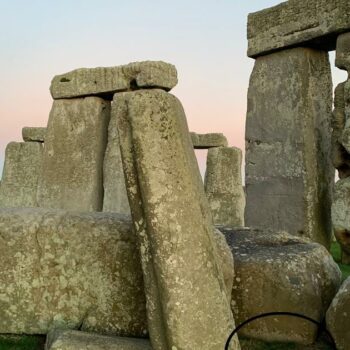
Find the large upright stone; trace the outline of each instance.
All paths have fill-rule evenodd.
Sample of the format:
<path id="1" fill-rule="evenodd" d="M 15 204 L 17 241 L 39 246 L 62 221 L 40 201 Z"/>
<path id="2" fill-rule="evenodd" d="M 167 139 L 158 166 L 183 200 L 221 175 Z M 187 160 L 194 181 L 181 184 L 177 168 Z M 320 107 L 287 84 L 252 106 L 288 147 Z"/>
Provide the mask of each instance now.
<path id="1" fill-rule="evenodd" d="M 207 164 L 205 176 L 205 191 L 209 201 L 213 217 L 214 224 L 235 227 L 244 227 L 245 195 L 242 184 L 241 164 L 242 162 L 242 153 L 240 149 L 233 147 L 217 147 L 209 149 L 207 157 Z"/>
<path id="2" fill-rule="evenodd" d="M 101 211 L 103 203 L 103 161 L 107 140 L 107 132 L 110 115 L 110 103 L 98 97 L 89 97 L 78 99 L 55 100 L 50 114 L 45 142 L 42 176 L 39 183 L 38 196 L 38 201 L 41 207 L 86 211 Z"/>
<path id="3" fill-rule="evenodd" d="M 50 89 L 52 97 L 55 99 L 88 96 L 94 95 L 103 96 L 111 99 L 116 92 L 127 91 L 142 88 L 162 88 L 166 90 L 171 90 L 177 83 L 177 72 L 175 66 L 161 61 L 146 61 L 132 63 L 125 65 L 113 67 L 83 68 L 74 70 L 64 74 L 56 76 L 52 80 Z"/>
<path id="4" fill-rule="evenodd" d="M 350 2 L 346 0 L 289 0 L 278 5 L 258 12 L 253 13 L 248 16 L 248 56 L 255 57 L 293 46 L 307 46 L 317 48 L 323 50 L 334 50 L 336 46 L 336 41 L 337 35 L 350 30 Z"/>
<path id="5" fill-rule="evenodd" d="M 0 207 L 37 207 L 37 193 L 38 183 L 42 165 L 43 153 L 43 147 L 41 143 L 35 142 L 26 143 L 22 142 L 12 142 L 7 145 L 5 157 L 5 161 L 0 190 Z"/>
<path id="6" fill-rule="evenodd" d="M 134 225 L 139 239 L 147 302 L 148 324 L 153 350 L 176 349 L 202 349 L 221 350 L 234 326 L 234 322 L 227 298 L 222 271 L 219 267 L 216 243 L 214 239 L 210 213 L 188 129 L 184 112 L 180 102 L 173 96 L 161 90 L 143 90 L 115 95 L 112 113 L 117 116 L 124 170 L 126 175 L 128 193 Z M 238 349 L 238 338 L 232 340 L 232 348 Z"/>
<path id="7" fill-rule="evenodd" d="M 336 57 L 335 64 L 339 69 L 341 69 L 345 70 L 349 72 L 350 70 L 350 32 L 342 34 L 337 37 L 336 53 Z"/>
<path id="8" fill-rule="evenodd" d="M 296 48 L 261 57 L 256 60 L 250 83 L 248 94 L 248 108 L 246 124 L 246 183 L 247 203 L 245 215 L 246 226 L 268 228 L 276 231 L 283 230 L 295 235 L 303 236 L 329 247 L 331 235 L 331 190 L 334 179 L 334 169 L 331 162 L 331 138 L 330 127 L 332 107 L 332 80 L 327 52 L 304 48 Z"/>

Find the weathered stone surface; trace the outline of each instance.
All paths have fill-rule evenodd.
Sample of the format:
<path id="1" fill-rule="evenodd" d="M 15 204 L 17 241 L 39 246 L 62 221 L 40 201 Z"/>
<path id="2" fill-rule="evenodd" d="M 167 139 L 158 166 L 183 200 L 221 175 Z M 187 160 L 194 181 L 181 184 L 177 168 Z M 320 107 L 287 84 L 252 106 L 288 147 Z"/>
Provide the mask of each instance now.
<path id="1" fill-rule="evenodd" d="M 116 212 L 130 215 L 130 208 L 126 190 L 125 179 L 122 162 L 117 125 L 116 115 L 114 113 L 111 117 L 108 129 L 108 142 L 104 159 L 103 172 L 104 197 L 103 202 L 103 211 L 108 212 Z"/>
<path id="2" fill-rule="evenodd" d="M 350 4 L 348 0 L 289 0 L 278 5 L 258 12 L 253 13 L 248 16 L 248 56 L 255 57 L 275 51 L 294 46 L 307 46 L 317 48 L 321 50 L 335 50 L 337 35 L 346 31 L 350 31 Z"/>
<path id="3" fill-rule="evenodd" d="M 329 253 L 323 246 L 285 233 L 275 233 L 267 230 L 239 229 L 234 229 L 218 227 L 224 233 L 233 253 L 235 265 L 235 276 L 232 294 L 232 308 L 237 325 L 250 318 L 264 313 L 275 312 L 291 312 L 301 314 L 321 322 L 329 306 L 341 283 L 341 272 Z M 274 341 L 293 342 L 309 344 L 315 340 L 317 333 L 317 327 L 307 321 L 297 318 L 282 316 L 274 316 L 254 321 L 242 328 L 240 335 L 268 341 Z"/>
<path id="4" fill-rule="evenodd" d="M 173 96 L 161 90 L 145 90 L 115 95 L 112 111 L 117 117 L 123 163 L 127 181 L 127 188 L 133 220 L 139 241 L 146 293 L 149 332 L 153 349 L 222 349 L 228 336 L 235 326 L 227 299 L 223 275 L 220 269 L 217 248 L 213 234 L 210 210 L 205 195 L 184 112 L 180 102 Z M 232 349 L 240 348 L 236 337 L 232 342 Z"/>
<path id="5" fill-rule="evenodd" d="M 105 336 L 97 334 L 83 332 L 71 330 L 53 330 L 48 335 L 45 350 L 118 350 L 152 350 L 149 340 L 143 339 L 121 337 Z"/>
<path id="6" fill-rule="evenodd" d="M 108 213 L 71 213 L 61 210 L 36 208 L 26 209 L 0 209 L 0 309 L 3 310 L 0 320 L 0 333 L 35 334 L 46 334 L 49 330 L 57 327 L 131 336 L 145 336 L 147 327 L 144 292 L 141 269 L 135 236 L 131 231 L 131 222 L 121 215 Z"/>
<path id="7" fill-rule="evenodd" d="M 340 180 L 336 183 L 334 191 L 334 195 L 332 207 L 332 221 L 334 233 L 337 240 L 341 246 L 342 250 L 345 254 L 343 263 L 346 263 L 347 257 L 346 255 L 350 255 L 350 178 L 346 178 Z"/>
<path id="8" fill-rule="evenodd" d="M 345 280 L 332 302 L 330 307 L 327 312 L 326 323 L 327 321 L 327 328 L 330 332 L 335 341 L 338 350 L 348 350 L 350 343 L 350 333 L 349 329 L 350 321 L 350 277 L 346 280 Z"/>
<path id="9" fill-rule="evenodd" d="M 42 165 L 43 153 L 43 148 L 41 143 L 35 142 L 28 143 L 20 142 L 12 142 L 7 145 L 5 156 L 5 160 L 1 184 L 0 191 L 0 207 L 37 207 L 37 199 L 36 201 L 38 183 Z"/>
<path id="10" fill-rule="evenodd" d="M 350 71 L 350 32 L 339 35 L 337 39 L 336 52 L 336 56 L 335 65 L 340 69 L 347 70 L 345 71 Z M 350 31 L 350 27 L 349 30 Z"/>
<path id="11" fill-rule="evenodd" d="M 244 226 L 245 195 L 242 184 L 241 164 L 242 162 L 242 153 L 240 149 L 233 147 L 218 147 L 209 149 L 207 157 L 207 164 L 205 176 L 205 191 L 208 198 L 213 217 L 214 224 L 240 227 Z"/>
<path id="12" fill-rule="evenodd" d="M 26 127 L 22 128 L 22 136 L 24 141 L 27 142 L 43 142 L 45 141 L 46 127 Z"/>
<path id="13" fill-rule="evenodd" d="M 334 177 L 334 170 L 331 160 L 331 140 L 330 129 L 332 106 L 332 82 L 329 62 L 327 53 L 307 48 L 296 48 L 261 57 L 256 60 L 250 83 L 248 94 L 248 107 L 246 125 L 246 184 L 247 202 L 245 214 L 245 224 L 250 227 L 270 228 L 274 231 L 283 230 L 295 235 L 299 235 L 320 243 L 328 247 L 331 239 L 331 187 Z"/>
<path id="14" fill-rule="evenodd" d="M 55 76 L 52 81 L 50 89 L 52 97 L 55 99 L 77 97 L 92 95 L 100 95 L 111 98 L 115 92 L 125 91 L 148 87 L 157 88 L 163 88 L 170 91 L 177 83 L 177 72 L 175 66 L 161 61 L 145 61 L 132 63 L 125 65 L 113 67 L 83 68 L 74 70 L 64 74 Z"/>
<path id="15" fill-rule="evenodd" d="M 228 146 L 228 143 L 226 137 L 221 133 L 215 133 L 199 134 L 192 132 L 190 133 L 192 142 L 195 149 L 208 149 L 214 147 Z"/>
<path id="16" fill-rule="evenodd" d="M 101 211 L 103 204 L 103 160 L 107 141 L 108 125 L 110 117 L 110 103 L 98 97 L 88 97 L 86 98 L 54 101 L 50 114 L 45 142 L 42 177 L 39 182 L 38 195 L 38 201 L 41 207 L 54 208 L 83 211 Z"/>

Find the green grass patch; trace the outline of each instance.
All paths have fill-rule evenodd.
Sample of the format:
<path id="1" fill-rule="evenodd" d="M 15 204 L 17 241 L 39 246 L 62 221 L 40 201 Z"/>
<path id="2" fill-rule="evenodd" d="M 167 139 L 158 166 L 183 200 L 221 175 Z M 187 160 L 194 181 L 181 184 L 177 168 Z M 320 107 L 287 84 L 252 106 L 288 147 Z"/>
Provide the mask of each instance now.
<path id="1" fill-rule="evenodd" d="M 29 336 L 15 336 L 9 335 L 7 336 L 3 335 L 5 336 L 0 336 L 0 350 L 42 350 L 44 349 L 45 337 Z"/>
<path id="2" fill-rule="evenodd" d="M 341 264 L 341 249 L 339 243 L 335 242 L 333 242 L 331 246 L 331 253 L 334 259 L 337 263 L 343 275 L 343 280 L 344 280 L 349 277 L 350 277 L 350 265 L 347 265 Z"/>

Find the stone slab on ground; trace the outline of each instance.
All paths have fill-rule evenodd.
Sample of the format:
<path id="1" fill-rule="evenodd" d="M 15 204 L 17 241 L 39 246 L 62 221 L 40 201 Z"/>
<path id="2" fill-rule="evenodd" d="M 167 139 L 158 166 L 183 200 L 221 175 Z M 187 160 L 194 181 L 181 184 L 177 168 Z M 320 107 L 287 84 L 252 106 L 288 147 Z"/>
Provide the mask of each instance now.
<path id="1" fill-rule="evenodd" d="M 34 208 L 28 209 L 16 208 L 14 209 L 0 209 L 0 309 L 3 310 L 0 320 L 0 333 L 27 334 L 45 334 L 51 329 L 60 327 L 127 336 L 145 336 L 147 329 L 144 290 L 136 238 L 132 233 L 130 220 L 121 215 L 108 213 L 81 213 L 50 209 Z"/>
<path id="2" fill-rule="evenodd" d="M 228 336 L 235 326 L 227 298 L 223 274 L 219 264 L 218 251 L 213 232 L 211 216 L 182 105 L 175 97 L 161 90 L 142 90 L 115 95 L 113 103 L 112 113 L 117 115 L 118 128 L 124 169 L 127 181 L 127 189 L 135 229 L 139 240 L 147 300 L 148 323 L 151 343 L 154 350 L 175 349 L 223 349 Z M 239 349 L 238 338 L 232 340 L 232 349 Z"/>
<path id="3" fill-rule="evenodd" d="M 77 99 L 66 99 L 54 101 L 50 114 L 45 141 L 42 175 L 39 182 L 38 193 L 38 202 L 41 207 L 83 211 L 101 211 L 103 204 L 103 162 L 107 141 L 108 125 L 110 117 L 110 103 L 98 97 L 88 97 Z"/>
<path id="4" fill-rule="evenodd" d="M 304 315 L 321 322 L 341 283 L 341 272 L 331 256 L 323 246 L 282 232 L 278 233 L 265 230 L 243 229 L 237 229 L 217 227 L 224 233 L 233 253 L 235 265 L 235 275 L 232 293 L 232 307 L 236 323 L 240 324 L 250 318 L 264 313 L 275 312 L 291 312 Z M 301 319 L 287 316 L 275 316 L 254 321 L 242 328 L 240 335 L 270 342 L 290 342 L 310 344 L 315 341 L 317 334 L 317 327 L 311 323 Z"/>
<path id="5" fill-rule="evenodd" d="M 214 147 L 228 146 L 228 143 L 226 137 L 221 133 L 213 133 L 199 134 L 194 132 L 190 132 L 192 142 L 195 149 L 208 149 Z"/>
<path id="6" fill-rule="evenodd" d="M 166 90 L 171 90 L 177 83 L 177 72 L 175 67 L 171 64 L 160 61 L 145 61 L 143 62 L 136 62 L 124 65 L 113 67 L 82 68 L 63 74 L 55 76 L 52 81 L 50 89 L 52 97 L 56 99 L 97 95 L 112 99 L 114 93 L 144 88 L 162 88 Z"/>
<path id="7" fill-rule="evenodd" d="M 7 145 L 5 153 L 5 160 L 1 183 L 0 190 L 0 207 L 37 207 L 37 192 L 39 177 L 41 173 L 43 156 L 43 148 L 42 143 L 36 142 L 32 142 L 28 143 L 24 142 L 12 142 Z"/>
<path id="8" fill-rule="evenodd" d="M 294 46 L 307 46 L 316 48 L 322 50 L 335 50 L 337 35 L 350 30 L 350 2 L 346 0 L 289 0 L 273 7 L 249 14 L 248 19 L 248 57 L 255 57 Z"/>
<path id="9" fill-rule="evenodd" d="M 22 130 L 22 136 L 24 141 L 27 142 L 44 142 L 45 140 L 46 131 L 46 127 L 23 127 Z"/>
<path id="10" fill-rule="evenodd" d="M 71 330 L 61 330 L 57 329 L 52 331 L 48 334 L 45 350 L 122 350 L 152 350 L 149 340 L 145 339 L 110 336 L 105 336 L 97 334 Z"/>
<path id="11" fill-rule="evenodd" d="M 337 294 L 333 300 L 327 312 L 326 322 L 327 324 L 327 328 L 332 335 L 335 341 L 337 346 L 337 350 L 348 350 L 350 343 L 350 280 L 349 276 L 343 283 Z"/>
<path id="12" fill-rule="evenodd" d="M 213 217 L 214 224 L 238 227 L 244 227 L 245 194 L 243 189 L 241 167 L 242 159 L 242 151 L 234 147 L 217 147 L 208 150 L 207 159 L 207 164 L 204 183 L 205 187 L 205 191 L 207 196 Z"/>
<path id="13" fill-rule="evenodd" d="M 246 186 L 247 202 L 245 214 L 245 224 L 250 227 L 258 227 L 270 229 L 275 232 L 281 230 L 318 242 L 329 248 L 331 237 L 331 183 L 335 180 L 331 157 L 332 82 L 329 60 L 326 52 L 305 48 L 295 48 L 260 57 L 255 62 L 248 92 L 248 106 L 246 124 Z"/>

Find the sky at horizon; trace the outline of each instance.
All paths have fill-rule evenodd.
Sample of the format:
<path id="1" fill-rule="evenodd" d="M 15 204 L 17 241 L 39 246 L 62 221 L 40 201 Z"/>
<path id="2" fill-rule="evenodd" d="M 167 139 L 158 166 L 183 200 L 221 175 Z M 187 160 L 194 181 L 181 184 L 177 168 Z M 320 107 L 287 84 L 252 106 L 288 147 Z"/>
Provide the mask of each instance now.
<path id="1" fill-rule="evenodd" d="M 82 0 L 53 2 L 41 0 L 33 0 L 29 3 L 24 0 L 0 1 L 0 43 L 2 50 L 0 58 L 1 75 L 0 94 L 0 178 L 2 171 L 5 148 L 10 141 L 21 141 L 21 130 L 23 126 L 46 126 L 52 101 L 49 91 L 50 82 L 53 76 L 81 67 L 113 66 L 141 60 L 162 60 L 174 64 L 178 71 L 179 83 L 172 91 L 182 102 L 186 113 L 190 130 L 200 133 L 213 132 L 222 132 L 227 136 L 230 145 L 244 149 L 244 131 L 248 82 L 254 61 L 246 56 L 246 21 L 248 13 L 278 4 L 280 0 L 250 0 L 244 3 L 227 0 L 179 0 L 175 2 L 134 0 L 124 1 L 106 0 L 100 3 L 90 0 Z M 334 70 L 334 82 L 343 81 L 346 76 L 344 72 Z M 205 152 L 200 152 L 199 159 L 201 170 L 205 169 Z M 334 54 L 331 58 L 333 66 Z"/>

